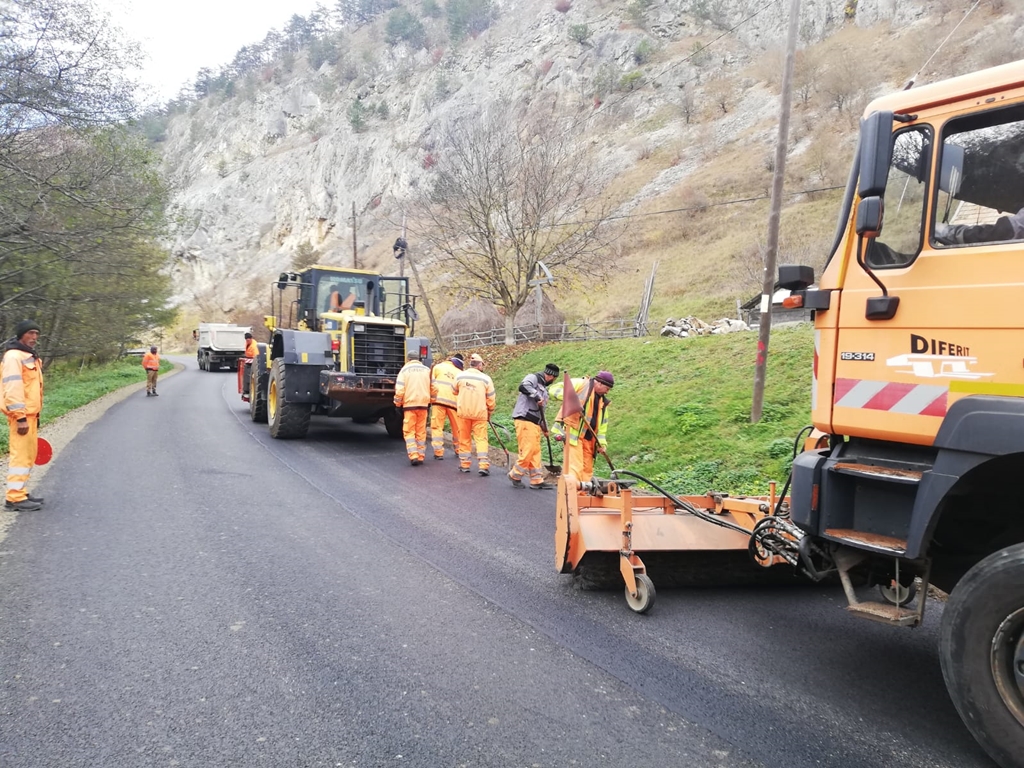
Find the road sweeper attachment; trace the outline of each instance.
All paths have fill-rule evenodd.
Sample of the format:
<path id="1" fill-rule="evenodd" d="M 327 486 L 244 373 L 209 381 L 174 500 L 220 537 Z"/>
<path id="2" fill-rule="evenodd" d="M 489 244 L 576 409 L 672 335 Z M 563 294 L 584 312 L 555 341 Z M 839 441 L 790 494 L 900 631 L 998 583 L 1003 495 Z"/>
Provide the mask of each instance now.
<path id="1" fill-rule="evenodd" d="M 788 519 L 788 499 L 776 496 L 774 482 L 768 496 L 754 497 L 709 493 L 703 496 L 674 497 L 635 473 L 617 470 L 615 479 L 595 478 L 580 484 L 572 474 L 563 474 L 558 481 L 555 543 L 557 571 L 576 576 L 584 586 L 607 587 L 624 582 L 626 602 L 633 611 L 644 614 L 653 606 L 656 594 L 654 580 L 667 586 L 742 584 L 792 580 L 794 569 L 818 579 L 830 570 L 827 555 L 813 546 Z M 638 479 L 655 488 L 661 495 L 644 495 L 633 490 Z M 771 565 L 788 565 L 793 567 L 767 570 Z"/>

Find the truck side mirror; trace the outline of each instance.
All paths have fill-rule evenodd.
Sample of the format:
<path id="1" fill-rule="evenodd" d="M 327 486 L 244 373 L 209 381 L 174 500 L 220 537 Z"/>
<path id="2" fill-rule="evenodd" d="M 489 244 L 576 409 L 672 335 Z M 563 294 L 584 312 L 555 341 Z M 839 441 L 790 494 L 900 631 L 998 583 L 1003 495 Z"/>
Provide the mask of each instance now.
<path id="1" fill-rule="evenodd" d="M 861 148 L 859 160 L 859 194 L 861 198 L 874 197 L 882 197 L 885 191 L 892 157 L 893 146 L 892 137 L 893 114 L 890 110 L 873 113 L 861 121 Z"/>
<path id="2" fill-rule="evenodd" d="M 882 229 L 884 210 L 884 199 L 878 195 L 862 199 L 858 206 L 856 224 L 856 232 L 863 237 L 873 238 L 878 236 Z"/>
<path id="3" fill-rule="evenodd" d="M 279 274 L 277 285 L 278 290 L 284 290 L 287 284 L 288 277 L 287 273 L 283 272 Z"/>
<path id="4" fill-rule="evenodd" d="M 814 271 L 813 267 L 802 265 L 780 265 L 778 271 L 778 280 L 780 287 L 791 291 L 806 290 L 814 281 Z"/>

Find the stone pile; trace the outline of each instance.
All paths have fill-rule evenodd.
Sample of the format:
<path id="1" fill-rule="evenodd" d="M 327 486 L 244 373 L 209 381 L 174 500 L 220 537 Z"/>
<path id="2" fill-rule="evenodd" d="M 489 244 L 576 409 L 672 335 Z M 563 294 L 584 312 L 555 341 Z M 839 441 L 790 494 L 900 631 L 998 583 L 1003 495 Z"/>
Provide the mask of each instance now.
<path id="1" fill-rule="evenodd" d="M 695 317 L 691 316 L 686 318 L 676 319 L 668 318 L 660 332 L 660 336 L 684 338 L 695 336 L 715 335 L 740 331 L 749 331 L 750 327 L 745 323 L 737 319 L 723 318 L 712 323 L 705 322 Z"/>

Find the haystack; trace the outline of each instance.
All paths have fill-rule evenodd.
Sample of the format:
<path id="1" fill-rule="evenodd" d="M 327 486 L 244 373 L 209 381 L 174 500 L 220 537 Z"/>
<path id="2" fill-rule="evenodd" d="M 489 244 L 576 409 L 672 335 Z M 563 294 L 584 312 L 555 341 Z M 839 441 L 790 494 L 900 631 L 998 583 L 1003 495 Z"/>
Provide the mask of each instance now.
<path id="1" fill-rule="evenodd" d="M 558 310 L 550 298 L 542 292 L 541 310 L 542 340 L 557 340 L 561 338 L 565 329 L 565 314 Z M 515 327 L 528 330 L 535 329 L 537 324 L 536 297 L 536 292 L 532 290 L 526 303 L 515 315 Z"/>
<path id="2" fill-rule="evenodd" d="M 480 299 L 475 299 L 459 308 L 454 308 L 446 312 L 442 317 L 439 323 L 441 334 L 454 346 L 453 336 L 469 334 L 489 334 L 495 329 L 504 329 L 504 319 L 494 305 Z M 461 346 L 475 346 L 476 343 L 467 343 Z"/>

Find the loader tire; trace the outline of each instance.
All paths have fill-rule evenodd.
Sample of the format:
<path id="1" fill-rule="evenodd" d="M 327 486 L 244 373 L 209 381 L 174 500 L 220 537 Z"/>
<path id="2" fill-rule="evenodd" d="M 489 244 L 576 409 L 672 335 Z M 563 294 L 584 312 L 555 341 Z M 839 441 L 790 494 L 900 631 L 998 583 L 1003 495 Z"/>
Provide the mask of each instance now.
<path id="1" fill-rule="evenodd" d="M 389 437 L 393 439 L 403 439 L 403 413 L 401 409 L 393 408 L 384 414 L 383 419 L 385 428 Z"/>
<path id="2" fill-rule="evenodd" d="M 986 557 L 969 570 L 952 591 L 943 614 L 940 632 L 940 659 L 944 679 L 954 705 L 968 729 L 993 760 L 1004 768 L 1020 768 L 1024 763 L 1024 544 L 1015 544 Z"/>
<path id="3" fill-rule="evenodd" d="M 291 403 L 286 400 L 287 367 L 280 358 L 273 361 L 268 383 L 267 400 L 267 413 L 270 436 L 276 439 L 293 439 L 305 437 L 310 423 L 311 411 L 309 403 Z"/>
<path id="4" fill-rule="evenodd" d="M 254 370 L 250 373 L 249 402 L 250 419 L 255 423 L 267 423 L 268 419 L 267 410 L 267 392 L 268 384 L 266 375 L 260 377 Z M 255 370 L 255 365 L 251 366 Z"/>

